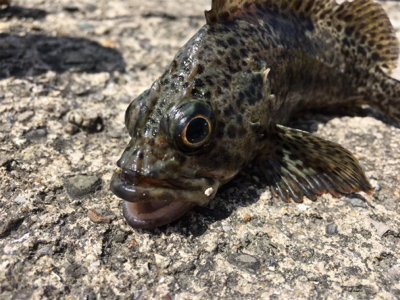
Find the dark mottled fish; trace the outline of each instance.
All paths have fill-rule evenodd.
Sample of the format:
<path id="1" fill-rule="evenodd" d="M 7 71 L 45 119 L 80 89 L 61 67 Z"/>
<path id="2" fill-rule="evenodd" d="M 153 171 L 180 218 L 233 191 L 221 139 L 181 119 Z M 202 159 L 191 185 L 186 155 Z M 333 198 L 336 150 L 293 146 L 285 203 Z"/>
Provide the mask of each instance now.
<path id="1" fill-rule="evenodd" d="M 327 0 L 212 0 L 212 10 L 206 12 L 207 23 L 178 53 L 163 75 L 147 90 L 131 103 L 126 112 L 126 126 L 132 138 L 117 165 L 123 170 L 114 175 L 111 184 L 112 192 L 124 199 L 123 212 L 129 224 L 134 228 L 156 227 L 175 220 L 195 205 L 206 205 L 215 195 L 219 187 L 229 181 L 253 159 L 264 166 L 265 173 L 271 184 L 272 193 L 286 201 L 302 202 L 304 195 L 314 201 L 318 195 L 328 192 L 335 196 L 345 193 L 363 191 L 369 193 L 373 190 L 355 157 L 340 145 L 317 137 L 307 132 L 282 126 L 295 114 L 305 110 L 329 107 L 356 106 L 367 103 L 400 122 L 400 83 L 387 75 L 394 67 L 398 56 L 398 42 L 388 17 L 380 5 L 370 0 L 357 0 L 340 4 Z"/>

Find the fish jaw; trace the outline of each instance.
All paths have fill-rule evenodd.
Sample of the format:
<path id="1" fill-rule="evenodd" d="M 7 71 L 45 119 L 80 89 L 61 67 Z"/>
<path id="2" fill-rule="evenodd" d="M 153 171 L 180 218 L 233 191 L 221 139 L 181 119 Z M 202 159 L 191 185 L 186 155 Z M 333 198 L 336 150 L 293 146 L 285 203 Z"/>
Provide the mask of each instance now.
<path id="1" fill-rule="evenodd" d="M 110 185 L 112 192 L 119 197 L 125 200 L 123 204 L 123 214 L 129 225 L 134 228 L 149 228 L 158 227 L 169 223 L 179 218 L 196 205 L 206 205 L 215 195 L 218 189 L 219 185 L 218 181 L 210 178 L 197 178 L 153 179 L 128 170 L 121 170 L 113 175 Z"/>
<path id="2" fill-rule="evenodd" d="M 165 225 L 174 221 L 178 219 L 193 207 L 193 205 L 189 203 L 169 202 L 161 202 L 163 201 L 155 202 L 139 203 L 135 203 L 124 201 L 123 204 L 123 215 L 130 226 L 134 228 L 140 229 L 153 228 Z"/>

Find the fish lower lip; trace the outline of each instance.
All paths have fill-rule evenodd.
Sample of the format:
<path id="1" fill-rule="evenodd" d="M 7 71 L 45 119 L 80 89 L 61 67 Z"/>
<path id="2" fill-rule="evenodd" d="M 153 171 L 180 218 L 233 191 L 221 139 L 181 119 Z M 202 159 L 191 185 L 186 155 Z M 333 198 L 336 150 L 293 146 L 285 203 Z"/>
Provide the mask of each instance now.
<path id="1" fill-rule="evenodd" d="M 151 228 L 161 226 L 169 223 L 179 218 L 188 211 L 195 205 L 191 203 L 160 201 L 140 203 L 135 203 L 124 201 L 123 204 L 123 214 L 127 222 L 131 227 L 136 228 Z"/>
<path id="2" fill-rule="evenodd" d="M 114 174 L 110 184 L 110 188 L 115 195 L 125 200 L 123 204 L 123 213 L 129 225 L 135 228 L 149 228 L 161 226 L 171 222 L 177 219 L 196 205 L 205 205 L 212 199 L 218 189 L 218 184 L 213 180 L 205 178 L 199 178 L 191 179 L 181 178 L 165 180 L 156 180 L 140 175 L 128 170 L 123 170 Z M 211 189 L 212 193 L 208 193 Z"/>

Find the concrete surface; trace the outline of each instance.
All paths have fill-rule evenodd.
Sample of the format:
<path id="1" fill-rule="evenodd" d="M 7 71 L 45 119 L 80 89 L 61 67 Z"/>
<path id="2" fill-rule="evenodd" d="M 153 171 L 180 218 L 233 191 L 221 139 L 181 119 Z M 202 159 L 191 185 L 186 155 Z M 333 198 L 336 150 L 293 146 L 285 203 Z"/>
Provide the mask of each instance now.
<path id="1" fill-rule="evenodd" d="M 152 230 L 134 230 L 126 225 L 121 213 L 121 201 L 108 190 L 108 183 L 129 137 L 123 125 L 123 116 L 128 103 L 155 80 L 169 63 L 177 51 L 204 23 L 203 11 L 211 6 L 209 0 L 193 1 L 85 0 L 72 2 L 65 0 L 14 0 L 10 8 L 0 11 L 0 299 L 233 299 L 341 298 L 352 299 L 400 299 L 400 279 L 400 129 L 383 116 L 368 108 L 346 115 L 308 115 L 293 122 L 293 126 L 313 131 L 321 137 L 339 142 L 357 156 L 376 190 L 373 195 L 352 194 L 336 199 L 326 194 L 314 202 L 306 200 L 303 204 L 285 203 L 272 197 L 255 168 L 250 166 L 219 192 L 210 206 L 195 209 L 173 224 Z M 400 30 L 400 3 L 384 3 L 396 30 Z"/>

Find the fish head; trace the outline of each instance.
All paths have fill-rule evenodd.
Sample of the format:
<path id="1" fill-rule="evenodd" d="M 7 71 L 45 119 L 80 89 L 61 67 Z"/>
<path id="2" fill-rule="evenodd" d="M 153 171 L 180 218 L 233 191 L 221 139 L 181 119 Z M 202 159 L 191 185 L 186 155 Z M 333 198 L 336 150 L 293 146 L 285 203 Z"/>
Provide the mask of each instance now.
<path id="1" fill-rule="evenodd" d="M 197 36 L 178 54 L 161 77 L 154 82 L 150 89 L 146 90 L 133 101 L 126 110 L 125 121 L 131 140 L 117 163 L 121 170 L 114 174 L 110 187 L 117 196 L 125 200 L 123 207 L 124 216 L 132 227 L 141 228 L 161 226 L 178 218 L 195 205 L 207 205 L 215 195 L 219 187 L 234 177 L 251 158 L 255 140 L 250 127 L 245 124 L 246 115 L 240 112 L 236 104 L 234 109 L 229 103 L 231 97 L 238 97 L 239 91 L 230 91 L 225 87 L 226 93 L 221 93 L 217 82 L 224 73 L 214 67 L 216 63 L 211 60 L 199 60 L 200 55 L 207 56 L 199 45 L 202 39 Z M 208 69 L 206 63 L 212 65 Z"/>
<path id="2" fill-rule="evenodd" d="M 237 163 L 229 159 L 229 147 L 222 150 L 219 146 L 224 144 L 218 123 L 217 116 L 211 103 L 200 99 L 194 99 L 181 93 L 168 101 L 168 107 L 162 104 L 166 94 L 162 91 L 159 79 L 153 85 L 150 90 L 144 92 L 130 104 L 126 112 L 125 123 L 131 137 L 130 141 L 117 164 L 122 169 L 114 174 L 111 184 L 111 189 L 116 195 L 125 200 L 123 207 L 124 215 L 131 226 L 137 228 L 155 227 L 171 222 L 196 205 L 206 205 L 215 195 L 220 186 L 235 175 L 238 171 Z"/>

